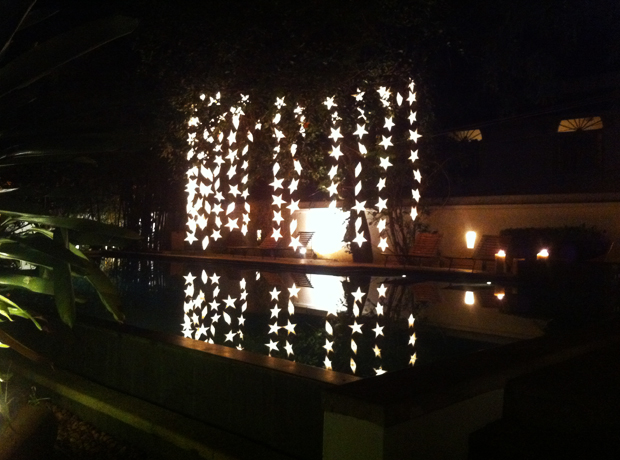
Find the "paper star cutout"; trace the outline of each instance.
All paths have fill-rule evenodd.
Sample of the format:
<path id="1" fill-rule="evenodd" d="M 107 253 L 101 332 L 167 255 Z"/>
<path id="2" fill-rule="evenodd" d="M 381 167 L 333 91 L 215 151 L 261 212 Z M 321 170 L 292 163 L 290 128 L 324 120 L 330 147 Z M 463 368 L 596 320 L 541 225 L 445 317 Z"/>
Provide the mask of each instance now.
<path id="1" fill-rule="evenodd" d="M 225 342 L 228 341 L 234 342 L 234 338 L 236 334 L 236 333 L 232 331 L 228 332 L 230 333 L 225 334 L 226 337 Z"/>
<path id="2" fill-rule="evenodd" d="M 364 134 L 368 134 L 368 133 L 364 128 L 365 125 L 357 125 L 357 129 L 353 134 L 357 136 L 361 139 L 362 138 Z"/>
<path id="3" fill-rule="evenodd" d="M 190 329 L 188 329 L 183 331 L 183 334 L 185 338 L 192 338 L 192 333 L 194 332 Z"/>
<path id="4" fill-rule="evenodd" d="M 340 146 L 334 146 L 332 151 L 330 154 L 330 156 L 334 157 L 337 161 L 339 158 L 339 157 L 343 156 L 343 155 L 340 149 Z"/>
<path id="5" fill-rule="evenodd" d="M 298 205 L 300 200 L 294 201 L 296 200 L 291 200 L 291 204 L 288 206 L 287 207 L 290 211 L 291 214 L 296 211 L 299 211 L 299 207 Z"/>
<path id="6" fill-rule="evenodd" d="M 210 278 L 212 283 L 214 284 L 218 284 L 220 276 L 218 276 L 214 271 L 214 273 Z"/>
<path id="7" fill-rule="evenodd" d="M 300 175 L 302 171 L 302 168 L 301 164 L 298 160 L 294 160 L 294 168 L 297 174 Z"/>
<path id="8" fill-rule="evenodd" d="M 284 179 L 280 179 L 274 178 L 274 180 L 270 185 L 276 190 L 279 188 L 283 188 L 282 183 Z"/>
<path id="9" fill-rule="evenodd" d="M 280 329 L 280 326 L 278 326 L 277 321 L 273 324 L 274 325 L 268 324 L 269 328 L 269 334 L 278 334 L 278 330 Z"/>
<path id="10" fill-rule="evenodd" d="M 408 117 L 410 125 L 411 124 L 413 124 L 416 120 L 416 112 L 412 111 L 411 110 L 409 117 Z"/>
<path id="11" fill-rule="evenodd" d="M 409 327 L 414 327 L 415 319 L 411 313 L 408 319 Z"/>
<path id="12" fill-rule="evenodd" d="M 271 300 L 278 300 L 278 297 L 280 293 L 281 292 L 277 290 L 275 286 L 271 292 L 270 291 L 271 298 L 272 296 Z"/>
<path id="13" fill-rule="evenodd" d="M 377 344 L 373 349 L 374 352 L 376 357 L 381 357 L 381 351 Z"/>
<path id="14" fill-rule="evenodd" d="M 385 189 L 386 183 L 386 178 L 380 178 L 378 183 L 377 186 L 378 190 L 381 191 L 384 187 Z"/>
<path id="15" fill-rule="evenodd" d="M 338 184 L 334 182 L 332 182 L 330 186 L 326 189 L 330 192 L 330 196 L 332 195 L 336 195 L 338 194 L 337 190 Z"/>
<path id="16" fill-rule="evenodd" d="M 386 248 L 389 246 L 387 241 L 387 237 L 380 237 L 380 241 L 378 245 L 377 246 L 383 251 L 381 252 L 385 252 Z"/>
<path id="17" fill-rule="evenodd" d="M 233 219 L 229 218 L 228 222 L 225 226 L 229 228 L 230 231 L 234 230 L 232 229 L 237 229 L 239 228 L 237 223 L 238 219 L 238 218 Z"/>
<path id="18" fill-rule="evenodd" d="M 383 314 L 383 305 L 379 303 L 377 303 L 376 308 L 376 312 L 378 316 L 382 316 Z"/>
<path id="19" fill-rule="evenodd" d="M 215 300 L 209 303 L 209 304 L 212 310 L 217 310 L 219 306 L 219 303 Z"/>
<path id="20" fill-rule="evenodd" d="M 323 104 L 327 106 L 328 110 L 331 110 L 332 107 L 337 105 L 334 101 L 334 97 L 327 97 L 324 103 Z"/>
<path id="21" fill-rule="evenodd" d="M 354 95 L 356 101 L 362 101 L 364 96 L 365 92 L 360 92 L 358 88 L 358 93 Z"/>
<path id="22" fill-rule="evenodd" d="M 410 130 L 410 140 L 412 140 L 415 142 L 417 142 L 420 137 L 423 137 L 418 133 L 417 129 L 414 131 Z"/>
<path id="23" fill-rule="evenodd" d="M 213 315 L 212 319 L 212 323 L 217 323 L 219 320 L 221 316 L 221 314 L 220 316 L 217 312 Z"/>
<path id="24" fill-rule="evenodd" d="M 289 247 L 291 247 L 296 251 L 298 247 L 304 246 L 299 242 L 299 237 L 291 237 L 291 242 L 289 245 Z"/>
<path id="25" fill-rule="evenodd" d="M 198 323 L 199 325 L 199 318 L 195 312 L 191 317 L 192 319 L 193 324 L 197 325 Z"/>
<path id="26" fill-rule="evenodd" d="M 273 204 L 278 207 L 282 207 L 280 206 L 285 203 L 287 202 L 281 198 L 281 195 L 279 196 L 272 195 L 273 200 Z"/>
<path id="27" fill-rule="evenodd" d="M 362 244 L 367 241 L 364 236 L 363 233 L 357 233 L 356 237 L 353 240 L 353 242 L 357 243 L 359 247 L 360 245 L 360 248 Z"/>
<path id="28" fill-rule="evenodd" d="M 277 138 L 277 142 L 281 141 L 279 140 L 286 137 L 285 136 L 283 133 L 281 133 L 283 132 L 277 129 L 274 129 L 276 140 Z"/>
<path id="29" fill-rule="evenodd" d="M 281 238 L 282 238 L 281 232 L 279 228 L 274 228 L 271 236 L 276 242 Z"/>
<path id="30" fill-rule="evenodd" d="M 327 356 L 324 361 L 324 363 L 326 370 L 331 370 L 332 368 L 331 361 Z"/>
<path id="31" fill-rule="evenodd" d="M 235 306 L 236 299 L 230 297 L 232 296 L 228 295 L 227 299 L 224 300 L 226 307 L 229 307 L 234 308 Z"/>
<path id="32" fill-rule="evenodd" d="M 212 238 L 216 241 L 221 238 L 221 235 L 219 230 L 214 230 L 212 234 Z"/>
<path id="33" fill-rule="evenodd" d="M 383 167 L 386 171 L 389 166 L 393 166 L 392 165 L 389 160 L 389 157 L 381 157 L 380 160 L 380 167 Z"/>
<path id="34" fill-rule="evenodd" d="M 352 328 L 352 334 L 354 333 L 358 333 L 363 334 L 361 328 L 363 324 L 358 324 L 355 320 L 353 325 L 349 325 L 350 328 Z"/>
<path id="35" fill-rule="evenodd" d="M 274 209 L 274 216 L 272 220 L 277 222 L 277 225 L 280 225 L 281 221 L 285 220 L 284 219 L 281 214 L 281 211 L 275 211 Z"/>
<path id="36" fill-rule="evenodd" d="M 358 107 L 357 109 L 360 113 L 360 116 L 359 114 L 358 118 L 362 118 L 362 119 L 366 120 L 365 113 L 366 112 L 362 109 Z"/>
<path id="37" fill-rule="evenodd" d="M 414 150 L 416 151 L 411 151 L 410 161 L 415 162 L 418 158 L 419 160 L 418 154 L 418 150 Z"/>
<path id="38" fill-rule="evenodd" d="M 300 290 L 294 283 L 291 288 L 288 288 L 290 297 L 296 297 Z"/>
<path id="39" fill-rule="evenodd" d="M 379 335 L 383 335 L 383 326 L 379 326 L 378 322 L 376 326 L 373 330 L 375 333 L 375 337 L 378 337 Z"/>
<path id="40" fill-rule="evenodd" d="M 279 313 L 281 310 L 276 304 L 271 310 L 270 308 L 271 314 L 271 318 L 277 318 Z"/>
<path id="41" fill-rule="evenodd" d="M 194 233 L 188 233 L 186 239 L 185 237 L 185 241 L 187 241 L 191 244 L 196 241 L 197 241 L 197 238 L 196 238 Z"/>
<path id="42" fill-rule="evenodd" d="M 333 352 L 333 341 L 328 341 L 330 340 L 326 339 L 326 344 L 322 347 L 325 348 L 327 352 Z"/>
<path id="43" fill-rule="evenodd" d="M 373 369 L 375 372 L 377 376 L 381 375 L 386 373 L 385 369 L 384 371 L 380 366 L 378 369 L 373 368 Z"/>
<path id="44" fill-rule="evenodd" d="M 391 136 L 387 138 L 384 136 L 382 136 L 383 140 L 378 144 L 382 146 L 386 149 L 386 151 L 389 146 L 393 146 L 392 142 L 391 141 Z"/>
<path id="45" fill-rule="evenodd" d="M 246 293 L 245 291 L 240 293 L 240 300 L 246 300 L 247 296 L 247 291 Z"/>
<path id="46" fill-rule="evenodd" d="M 245 199 L 247 199 L 249 195 L 249 193 L 247 189 L 246 189 L 242 192 L 241 196 Z"/>
<path id="47" fill-rule="evenodd" d="M 380 212 L 385 209 L 387 208 L 387 198 L 385 199 L 379 198 L 377 203 L 378 211 Z"/>
<path id="48" fill-rule="evenodd" d="M 336 165 L 334 165 L 330 170 L 330 171 L 328 174 L 331 180 L 333 180 L 334 176 L 337 174 L 338 170 L 338 166 Z"/>
<path id="49" fill-rule="evenodd" d="M 232 164 L 234 160 L 237 159 L 237 154 L 238 150 L 230 150 L 228 155 L 226 157 Z M 233 169 L 232 166 L 231 169 Z"/>
<path id="50" fill-rule="evenodd" d="M 408 99 L 407 99 L 409 103 L 415 102 L 416 100 L 416 96 L 415 92 L 410 91 L 409 94 Z"/>
<path id="51" fill-rule="evenodd" d="M 221 191 L 217 191 L 215 195 L 215 199 L 216 199 L 221 202 L 224 198 L 223 193 L 222 195 Z"/>
<path id="52" fill-rule="evenodd" d="M 386 116 L 385 121 L 384 128 L 387 128 L 390 132 L 392 128 L 395 125 L 393 121 L 393 117 L 387 118 Z"/>
<path id="53" fill-rule="evenodd" d="M 414 332 L 410 337 L 408 344 L 414 346 L 415 346 L 416 339 L 416 335 Z"/>
<path id="54" fill-rule="evenodd" d="M 220 165 L 226 162 L 224 161 L 220 155 L 216 155 L 214 162 L 218 164 L 218 166 L 222 166 Z M 218 174 L 213 174 L 216 175 Z"/>
<path id="55" fill-rule="evenodd" d="M 362 292 L 359 287 L 358 287 L 356 291 L 352 293 L 352 295 L 354 298 L 356 302 L 361 302 L 365 293 Z"/>
<path id="56" fill-rule="evenodd" d="M 360 202 L 356 200 L 356 205 L 351 208 L 353 209 L 360 213 L 365 211 L 365 207 L 366 201 Z"/>
<path id="57" fill-rule="evenodd" d="M 285 347 L 284 347 L 287 353 L 287 356 L 294 354 L 292 344 L 290 344 L 287 340 Z"/>
<path id="58" fill-rule="evenodd" d="M 417 353 L 414 353 L 411 357 L 409 363 L 409 364 L 413 366 L 415 363 L 417 359 Z"/>
<path id="59" fill-rule="evenodd" d="M 189 274 L 184 276 L 185 280 L 185 284 L 189 284 L 193 283 L 193 280 L 197 278 L 196 277 L 192 275 L 191 271 Z"/>
<path id="60" fill-rule="evenodd" d="M 289 185 L 289 190 L 291 193 L 297 190 L 298 185 L 299 181 L 298 179 L 292 179 Z"/>
<path id="61" fill-rule="evenodd" d="M 338 139 L 343 137 L 341 133 L 340 135 L 340 128 L 335 129 L 333 128 L 329 128 L 331 129 L 331 133 L 328 137 L 332 138 L 335 143 Z"/>
<path id="62" fill-rule="evenodd" d="M 222 208 L 220 203 L 216 204 L 212 207 L 212 213 L 216 214 L 216 215 L 222 212 L 223 212 L 223 208 Z"/>
<path id="63" fill-rule="evenodd" d="M 297 325 L 291 323 L 289 319 L 288 322 L 289 323 L 285 326 L 282 327 L 287 330 L 287 335 L 291 334 L 296 334 L 295 330 L 295 326 Z"/>
<path id="64" fill-rule="evenodd" d="M 412 191 L 412 195 L 415 201 L 420 201 L 420 193 L 418 189 Z"/>
<path id="65" fill-rule="evenodd" d="M 207 330 L 202 324 L 197 330 L 194 336 L 195 341 L 196 340 L 199 340 L 201 335 L 203 335 L 207 336 Z"/>
<path id="66" fill-rule="evenodd" d="M 268 347 L 269 347 L 269 352 L 276 350 L 277 352 L 278 348 L 277 342 L 273 342 L 271 339 L 270 342 L 268 344 L 264 344 Z"/>
<path id="67" fill-rule="evenodd" d="M 422 178 L 421 174 L 419 170 L 415 170 L 414 172 L 414 176 L 415 180 L 421 183 L 421 178 Z"/>
<path id="68" fill-rule="evenodd" d="M 240 327 L 241 326 L 244 325 L 245 319 L 243 315 L 240 315 L 238 319 L 238 323 Z"/>

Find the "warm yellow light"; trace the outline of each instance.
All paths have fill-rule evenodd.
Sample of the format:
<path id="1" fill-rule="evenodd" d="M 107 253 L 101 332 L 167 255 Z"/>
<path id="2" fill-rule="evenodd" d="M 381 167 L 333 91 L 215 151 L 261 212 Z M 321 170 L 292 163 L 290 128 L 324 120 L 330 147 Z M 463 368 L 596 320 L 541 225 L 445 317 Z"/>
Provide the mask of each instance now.
<path id="1" fill-rule="evenodd" d="M 496 257 L 505 258 L 506 256 L 506 252 L 503 250 L 499 250 L 497 254 L 496 253 Z"/>
<path id="2" fill-rule="evenodd" d="M 468 231 L 465 236 L 467 248 L 472 249 L 475 247 L 475 243 L 477 235 L 475 231 Z"/>
<path id="3" fill-rule="evenodd" d="M 549 257 L 549 253 L 547 249 L 542 249 L 537 255 L 537 259 L 540 260 L 545 260 Z"/>
<path id="4" fill-rule="evenodd" d="M 474 294 L 472 291 L 466 291 L 465 294 L 464 299 L 464 303 L 467 305 L 472 305 L 475 303 L 475 299 Z"/>

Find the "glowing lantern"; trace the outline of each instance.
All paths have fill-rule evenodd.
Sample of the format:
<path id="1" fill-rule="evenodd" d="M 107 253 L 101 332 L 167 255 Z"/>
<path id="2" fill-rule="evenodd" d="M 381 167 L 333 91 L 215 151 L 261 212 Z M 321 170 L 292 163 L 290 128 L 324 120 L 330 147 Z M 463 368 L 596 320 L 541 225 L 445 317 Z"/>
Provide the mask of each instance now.
<path id="1" fill-rule="evenodd" d="M 474 292 L 470 291 L 466 291 L 465 294 L 464 299 L 464 303 L 467 305 L 473 305 L 475 302 Z"/>
<path id="2" fill-rule="evenodd" d="M 542 249 L 537 255 L 537 260 L 547 260 L 549 256 L 549 253 L 547 249 Z"/>
<path id="3" fill-rule="evenodd" d="M 468 231 L 465 236 L 467 248 L 469 249 L 473 249 L 475 247 L 475 243 L 477 235 L 475 231 Z"/>

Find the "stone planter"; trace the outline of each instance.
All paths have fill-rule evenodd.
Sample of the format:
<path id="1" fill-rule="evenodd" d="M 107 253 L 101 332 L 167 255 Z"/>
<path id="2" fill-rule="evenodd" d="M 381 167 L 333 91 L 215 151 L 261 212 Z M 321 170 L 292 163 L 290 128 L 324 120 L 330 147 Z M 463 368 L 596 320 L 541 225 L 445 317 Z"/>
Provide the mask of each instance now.
<path id="1" fill-rule="evenodd" d="M 48 458 L 52 453 L 57 435 L 57 422 L 51 411 L 43 405 L 33 406 L 25 404 L 18 410 L 9 423 L 5 420 L 0 426 L 0 460 L 24 460 Z"/>

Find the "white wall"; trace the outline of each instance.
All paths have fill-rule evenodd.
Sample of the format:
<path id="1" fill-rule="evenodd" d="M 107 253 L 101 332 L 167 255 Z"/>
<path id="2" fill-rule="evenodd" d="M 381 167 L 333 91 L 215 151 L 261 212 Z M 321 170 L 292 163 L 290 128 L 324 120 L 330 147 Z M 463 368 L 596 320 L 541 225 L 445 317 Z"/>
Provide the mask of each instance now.
<path id="1" fill-rule="evenodd" d="M 613 240 L 620 239 L 620 202 L 596 202 L 586 203 L 581 203 L 498 204 L 458 205 L 448 205 L 443 207 L 431 209 L 431 214 L 424 220 L 430 224 L 431 230 L 437 230 L 444 234 L 440 250 L 442 255 L 449 256 L 464 256 L 471 255 L 472 249 L 467 249 L 465 243 L 465 233 L 471 230 L 476 231 L 479 236 L 486 234 L 497 235 L 501 230 L 509 228 L 565 226 L 578 226 L 584 224 L 588 227 L 595 226 L 606 231 L 608 236 Z"/>

